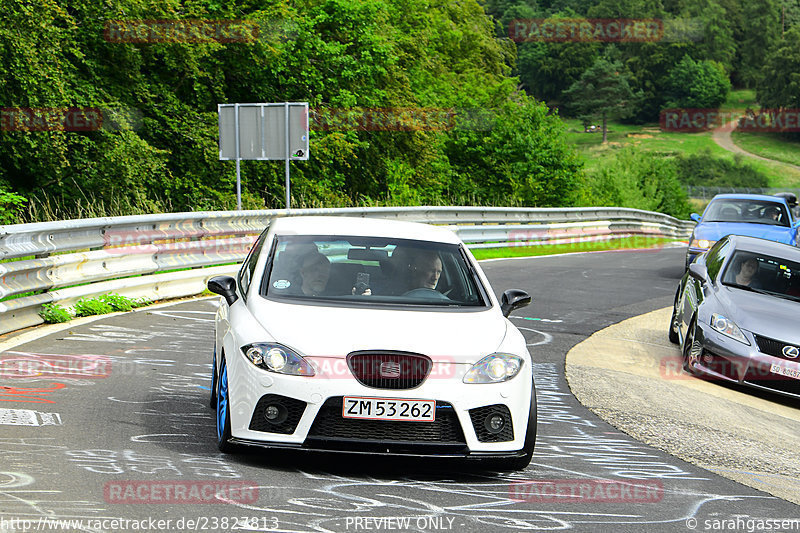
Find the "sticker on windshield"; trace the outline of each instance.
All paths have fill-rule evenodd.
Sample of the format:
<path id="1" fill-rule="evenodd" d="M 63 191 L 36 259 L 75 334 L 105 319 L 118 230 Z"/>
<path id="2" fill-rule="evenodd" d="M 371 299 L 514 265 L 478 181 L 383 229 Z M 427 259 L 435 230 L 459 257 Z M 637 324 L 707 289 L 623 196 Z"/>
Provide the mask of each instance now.
<path id="1" fill-rule="evenodd" d="M 285 289 L 290 287 L 291 283 L 289 280 L 277 280 L 273 283 L 273 287 L 276 289 Z"/>

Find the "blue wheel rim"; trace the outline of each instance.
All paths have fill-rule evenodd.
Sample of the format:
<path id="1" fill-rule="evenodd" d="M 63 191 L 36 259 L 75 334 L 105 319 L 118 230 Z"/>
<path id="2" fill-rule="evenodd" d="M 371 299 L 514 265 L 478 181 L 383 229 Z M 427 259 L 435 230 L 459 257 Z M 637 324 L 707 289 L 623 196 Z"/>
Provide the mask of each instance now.
<path id="1" fill-rule="evenodd" d="M 227 369 L 223 359 L 222 367 L 219 378 L 219 385 L 217 395 L 217 432 L 218 440 L 221 441 L 223 437 L 228 409 L 228 394 Z"/>

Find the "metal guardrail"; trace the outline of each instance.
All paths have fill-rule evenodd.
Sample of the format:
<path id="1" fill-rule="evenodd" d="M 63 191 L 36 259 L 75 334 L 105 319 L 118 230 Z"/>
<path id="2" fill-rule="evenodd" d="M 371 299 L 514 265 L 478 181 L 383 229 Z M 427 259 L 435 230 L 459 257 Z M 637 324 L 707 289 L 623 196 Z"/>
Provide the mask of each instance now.
<path id="1" fill-rule="evenodd" d="M 480 207 L 404 207 L 400 208 L 358 208 L 179 213 L 105 218 L 0 226 L 0 259 L 8 261 L 0 264 L 0 298 L 17 297 L 0 302 L 0 334 L 43 323 L 38 313 L 44 303 L 57 303 L 66 307 L 74 305 L 79 299 L 113 292 L 133 298 L 163 299 L 200 294 L 211 276 L 235 272 L 254 239 L 272 219 L 285 216 L 327 215 L 386 218 L 451 226 L 463 241 L 472 248 L 515 246 L 594 240 L 639 235 L 679 238 L 688 238 L 694 222 L 680 221 L 663 214 L 625 208 L 502 208 Z"/>

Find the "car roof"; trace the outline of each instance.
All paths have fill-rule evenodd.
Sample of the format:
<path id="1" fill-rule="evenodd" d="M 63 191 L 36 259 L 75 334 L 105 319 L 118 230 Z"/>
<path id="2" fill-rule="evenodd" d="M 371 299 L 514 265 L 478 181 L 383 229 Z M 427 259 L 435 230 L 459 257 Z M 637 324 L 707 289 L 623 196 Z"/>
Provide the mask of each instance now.
<path id="1" fill-rule="evenodd" d="M 290 216 L 275 219 L 272 223 L 270 230 L 279 235 L 352 236 L 369 236 L 429 241 L 460 245 L 461 241 L 453 231 L 446 227 L 429 225 L 421 223 L 371 218 L 342 217 L 338 216 Z"/>
<path id="2" fill-rule="evenodd" d="M 754 237 L 738 235 L 730 235 L 728 237 L 734 249 L 744 251 L 760 254 L 773 255 L 799 262 L 800 262 L 800 248 L 791 245 Z"/>
<path id="3" fill-rule="evenodd" d="M 712 202 L 719 199 L 743 199 L 754 200 L 769 201 L 788 205 L 785 198 L 776 196 L 761 194 L 730 193 L 726 193 L 724 194 L 717 194 L 712 198 Z"/>

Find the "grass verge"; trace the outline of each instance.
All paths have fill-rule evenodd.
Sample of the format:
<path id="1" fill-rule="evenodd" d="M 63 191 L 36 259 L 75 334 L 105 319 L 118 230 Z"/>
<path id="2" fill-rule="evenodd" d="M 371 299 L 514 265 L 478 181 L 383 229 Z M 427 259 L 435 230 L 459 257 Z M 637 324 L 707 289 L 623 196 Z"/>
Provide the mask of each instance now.
<path id="1" fill-rule="evenodd" d="M 596 241 L 579 242 L 548 245 L 522 246 L 516 246 L 497 248 L 489 248 L 471 249 L 472 253 L 477 260 L 502 258 L 537 256 L 596 251 L 621 250 L 658 248 L 680 241 L 676 239 L 666 238 L 657 238 L 645 236 L 633 236 L 625 238 Z"/>

